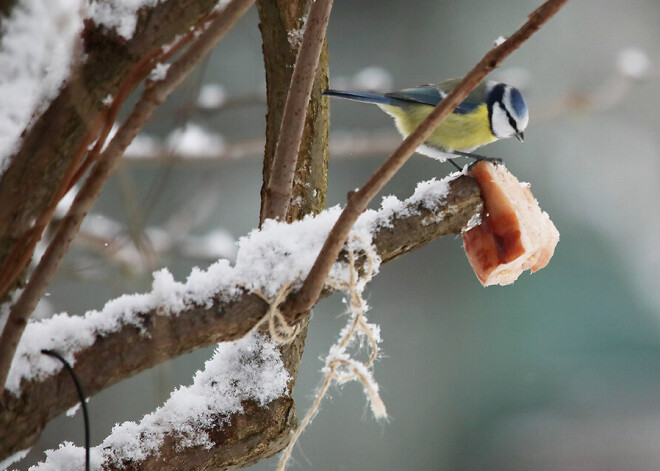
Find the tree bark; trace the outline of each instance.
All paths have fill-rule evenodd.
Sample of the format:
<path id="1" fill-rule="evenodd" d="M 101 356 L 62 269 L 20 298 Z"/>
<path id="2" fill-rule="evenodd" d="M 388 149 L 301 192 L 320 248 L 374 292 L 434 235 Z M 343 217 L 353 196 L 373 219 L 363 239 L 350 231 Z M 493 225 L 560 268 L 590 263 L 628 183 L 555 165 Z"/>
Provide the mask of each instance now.
<path id="1" fill-rule="evenodd" d="M 290 40 L 290 34 L 299 31 L 303 27 L 302 20 L 307 2 L 303 0 L 258 0 L 257 5 L 259 10 L 267 88 L 267 107 L 268 107 L 265 151 L 264 156 L 261 216 L 263 215 L 267 186 L 269 180 L 284 107 L 297 51 L 295 40 Z M 290 206 L 287 216 L 287 221 L 298 220 L 306 214 L 317 213 L 325 208 L 327 181 L 329 110 L 326 99 L 320 93 L 327 88 L 328 57 L 327 44 L 322 51 L 309 105 L 294 180 L 292 199 L 295 203 Z"/>
<path id="2" fill-rule="evenodd" d="M 318 84 L 317 71 L 322 51 L 327 49 L 325 38 L 333 0 L 318 0 L 311 3 L 305 21 L 302 37 L 299 33 L 290 37 L 289 43 L 300 43 L 293 71 L 291 76 L 274 154 L 270 167 L 270 180 L 264 183 L 266 189 L 263 193 L 265 197 L 262 203 L 261 219 L 271 218 L 284 221 L 290 206 L 300 206 L 303 201 L 298 202 L 292 199 L 293 187 L 305 188 L 299 177 L 294 186 L 295 173 L 298 162 L 298 155 L 303 139 L 303 133 L 314 84 Z M 316 156 L 312 156 L 312 160 L 324 161 Z M 319 194 L 315 188 L 313 195 Z M 312 183 L 308 181 L 307 188 Z M 327 153 L 327 141 L 325 147 Z"/>

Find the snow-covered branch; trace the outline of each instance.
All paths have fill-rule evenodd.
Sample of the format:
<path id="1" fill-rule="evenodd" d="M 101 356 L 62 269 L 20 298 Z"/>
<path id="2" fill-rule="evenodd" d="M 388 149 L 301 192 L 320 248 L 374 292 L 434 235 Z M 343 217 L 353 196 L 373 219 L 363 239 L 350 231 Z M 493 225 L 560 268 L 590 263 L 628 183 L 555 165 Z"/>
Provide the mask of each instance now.
<path id="1" fill-rule="evenodd" d="M 256 326 L 268 309 L 268 304 L 255 291 L 273 299 L 285 282 L 300 283 L 309 270 L 330 228 L 341 211 L 336 206 L 320 214 L 291 224 L 268 222 L 263 228 L 241 239 L 235 266 L 221 260 L 205 270 L 194 269 L 185 283 L 176 282 L 167 271 L 156 272 L 152 291 L 144 294 L 126 295 L 109 302 L 102 310 L 89 312 L 82 317 L 60 314 L 46 321 L 30 323 L 18 349 L 3 398 L 4 407 L 0 412 L 0 458 L 30 447 L 48 421 L 76 403 L 76 396 L 68 378 L 55 363 L 39 353 L 42 348 L 58 350 L 72 362 L 88 394 L 92 395 L 114 383 L 173 357 L 214 343 L 239 339 Z M 362 240 L 373 244 L 383 263 L 445 235 L 458 233 L 479 216 L 481 209 L 479 190 L 470 177 L 454 175 L 448 179 L 421 183 L 413 196 L 404 201 L 391 197 L 385 198 L 379 211 L 369 210 L 362 215 L 355 228 Z M 330 275 L 337 280 L 348 276 L 345 262 L 338 262 Z"/>
<path id="2" fill-rule="evenodd" d="M 212 462 L 217 468 L 233 460 L 237 454 L 232 445 L 244 442 L 248 435 L 253 442 L 263 442 L 262 446 L 269 446 L 277 434 L 291 420 L 287 411 L 292 405 L 287 393 L 287 383 L 290 378 L 275 344 L 265 335 L 253 333 L 238 341 L 219 345 L 211 359 L 206 362 L 204 370 L 196 373 L 192 385 L 176 389 L 162 406 L 136 423 L 131 421 L 116 425 L 102 443 L 91 450 L 91 461 L 94 469 L 161 469 L 166 462 L 168 469 L 199 469 Z M 83 469 L 84 449 L 65 442 L 56 450 L 47 451 L 47 460 L 30 469 L 47 471 Z M 232 426 L 232 417 L 259 414 L 259 408 L 281 408 L 281 421 L 268 421 L 271 425 L 257 435 L 247 428 Z"/>

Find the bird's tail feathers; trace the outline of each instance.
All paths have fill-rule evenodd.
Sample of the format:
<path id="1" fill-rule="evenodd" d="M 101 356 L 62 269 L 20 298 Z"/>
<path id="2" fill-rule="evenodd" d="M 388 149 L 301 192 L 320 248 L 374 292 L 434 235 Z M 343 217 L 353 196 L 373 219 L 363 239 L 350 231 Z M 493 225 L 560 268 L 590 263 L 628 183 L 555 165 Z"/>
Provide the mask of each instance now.
<path id="1" fill-rule="evenodd" d="M 334 96 L 355 101 L 370 103 L 381 105 L 392 105 L 395 100 L 387 96 L 377 94 L 362 92 L 345 91 L 330 89 L 323 91 L 323 95 Z"/>

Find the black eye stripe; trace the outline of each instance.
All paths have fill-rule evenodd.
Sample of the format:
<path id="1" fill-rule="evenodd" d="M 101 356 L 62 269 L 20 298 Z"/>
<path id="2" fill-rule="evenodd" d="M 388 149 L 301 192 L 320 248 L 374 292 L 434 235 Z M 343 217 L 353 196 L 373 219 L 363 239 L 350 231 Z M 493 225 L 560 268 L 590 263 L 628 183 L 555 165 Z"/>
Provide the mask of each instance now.
<path id="1" fill-rule="evenodd" d="M 512 116 L 509 111 L 506 107 L 502 106 L 508 118 L 510 126 L 511 125 L 512 126 L 516 133 L 518 133 L 519 132 L 516 121 L 515 120 Z"/>
<path id="2" fill-rule="evenodd" d="M 489 93 L 487 98 L 488 118 L 490 130 L 493 135 L 495 135 L 493 127 L 493 111 L 496 105 L 504 111 L 508 119 L 509 123 L 516 133 L 520 132 L 517 126 L 517 123 L 506 106 L 503 101 L 505 93 L 506 87 L 504 84 L 500 83 L 493 87 L 493 88 Z"/>

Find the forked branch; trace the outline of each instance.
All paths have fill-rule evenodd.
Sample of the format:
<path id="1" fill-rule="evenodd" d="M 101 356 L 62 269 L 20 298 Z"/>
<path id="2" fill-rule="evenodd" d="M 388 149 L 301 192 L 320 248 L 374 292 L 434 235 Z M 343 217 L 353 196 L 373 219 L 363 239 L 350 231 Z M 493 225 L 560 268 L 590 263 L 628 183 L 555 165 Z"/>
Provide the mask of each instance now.
<path id="1" fill-rule="evenodd" d="M 263 219 L 285 219 L 292 193 L 292 187 L 298 154 L 303 135 L 305 119 L 327 27 L 333 0 L 318 0 L 311 3 L 309 14 L 306 21 L 301 45 L 297 57 L 285 105 L 270 178 L 267 188 Z"/>

